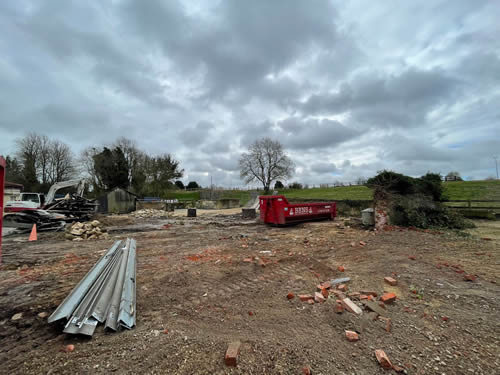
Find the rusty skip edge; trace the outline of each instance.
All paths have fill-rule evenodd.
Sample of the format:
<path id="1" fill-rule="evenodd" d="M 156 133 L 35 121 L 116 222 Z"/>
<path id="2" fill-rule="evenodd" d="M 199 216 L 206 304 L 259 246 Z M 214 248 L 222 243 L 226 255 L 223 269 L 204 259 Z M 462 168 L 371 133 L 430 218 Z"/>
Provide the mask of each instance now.
<path id="1" fill-rule="evenodd" d="M 48 319 L 50 323 L 64 318 L 68 320 L 64 329 L 64 333 L 79 334 L 92 336 L 98 323 L 105 323 L 105 327 L 116 331 L 123 327 L 130 329 L 135 326 L 136 316 L 136 241 L 132 238 L 125 241 L 117 241 L 94 266 L 72 291 Z"/>

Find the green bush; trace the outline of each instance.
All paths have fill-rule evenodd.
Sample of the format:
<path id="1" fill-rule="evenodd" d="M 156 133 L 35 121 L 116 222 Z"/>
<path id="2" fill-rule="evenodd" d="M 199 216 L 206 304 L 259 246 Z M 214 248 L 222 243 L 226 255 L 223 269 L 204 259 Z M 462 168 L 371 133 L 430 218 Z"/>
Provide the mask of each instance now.
<path id="1" fill-rule="evenodd" d="M 445 206 L 441 202 L 431 201 L 426 195 L 412 195 L 408 196 L 402 196 L 396 197 L 392 200 L 390 217 L 392 225 L 411 226 L 422 228 L 443 227 L 453 229 L 462 229 L 475 227 L 473 223 L 463 217 L 460 213 Z"/>

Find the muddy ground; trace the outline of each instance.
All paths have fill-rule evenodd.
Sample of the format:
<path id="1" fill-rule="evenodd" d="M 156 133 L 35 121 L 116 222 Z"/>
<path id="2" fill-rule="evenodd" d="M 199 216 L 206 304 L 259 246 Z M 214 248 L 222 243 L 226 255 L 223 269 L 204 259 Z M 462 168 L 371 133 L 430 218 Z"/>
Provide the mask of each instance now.
<path id="1" fill-rule="evenodd" d="M 0 273 L 0 359 L 3 373 L 44 374 L 106 373 L 205 374 L 301 374 L 303 366 L 309 366 L 313 374 L 387 374 L 375 360 L 374 349 L 383 349 L 393 363 L 402 367 L 407 374 L 497 374 L 500 363 L 500 318 L 499 279 L 500 241 L 496 238 L 468 237 L 449 232 L 427 232 L 397 229 L 375 233 L 353 226 L 343 226 L 343 220 L 309 223 L 287 228 L 268 227 L 235 215 L 168 219 L 135 219 L 135 225 L 115 226 L 110 240 L 71 242 L 59 234 L 41 234 L 37 242 L 20 242 L 26 237 L 8 237 L 4 240 L 3 263 Z M 123 239 L 127 236 L 137 239 L 137 326 L 129 331 L 108 334 L 99 326 L 92 339 L 62 334 L 61 324 L 48 325 L 38 314 L 52 312 L 115 239 Z M 385 323 L 364 312 L 360 318 L 349 312 L 338 314 L 334 312 L 335 298 L 313 305 L 286 297 L 288 293 L 315 293 L 317 283 L 339 277 L 351 277 L 347 291 L 374 290 L 379 295 L 385 291 L 397 293 L 397 301 L 386 306 L 384 314 L 391 319 L 392 329 L 387 333 Z M 227 344 L 237 340 L 242 344 L 237 368 L 229 368 L 223 363 Z M 356 342 L 346 341 L 345 329 L 358 331 L 360 339 Z M 394 287 L 384 283 L 384 276 L 393 276 L 399 283 Z M 464 281 L 464 274 L 477 275 L 476 282 Z M 67 344 L 75 344 L 74 352 L 63 351 Z M 19 321 L 10 319 L 17 313 L 23 313 Z M 261 261 L 247 262 L 250 257 L 259 257 Z M 345 267 L 345 272 L 338 271 L 339 266 Z"/>

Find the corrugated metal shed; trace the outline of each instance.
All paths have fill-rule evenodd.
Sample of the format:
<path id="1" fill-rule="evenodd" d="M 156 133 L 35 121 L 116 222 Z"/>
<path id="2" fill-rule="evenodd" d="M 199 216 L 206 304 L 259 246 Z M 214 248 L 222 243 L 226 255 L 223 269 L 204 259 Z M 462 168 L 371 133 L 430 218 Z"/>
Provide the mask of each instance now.
<path id="1" fill-rule="evenodd" d="M 97 199 L 99 203 L 99 212 L 104 213 L 114 213 L 119 214 L 124 213 L 128 213 L 136 210 L 136 201 L 138 197 L 137 195 L 126 190 L 121 188 L 116 188 L 111 191 L 101 196 Z"/>

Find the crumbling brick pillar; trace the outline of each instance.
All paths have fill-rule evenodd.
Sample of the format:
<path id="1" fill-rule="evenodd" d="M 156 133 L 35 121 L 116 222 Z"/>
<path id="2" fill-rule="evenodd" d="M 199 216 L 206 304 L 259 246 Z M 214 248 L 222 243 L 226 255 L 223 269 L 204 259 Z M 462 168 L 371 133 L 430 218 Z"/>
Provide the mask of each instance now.
<path id="1" fill-rule="evenodd" d="M 385 226 L 389 225 L 389 203 L 387 199 L 378 199 L 376 200 L 375 201 L 375 228 L 378 230 L 383 230 Z"/>

